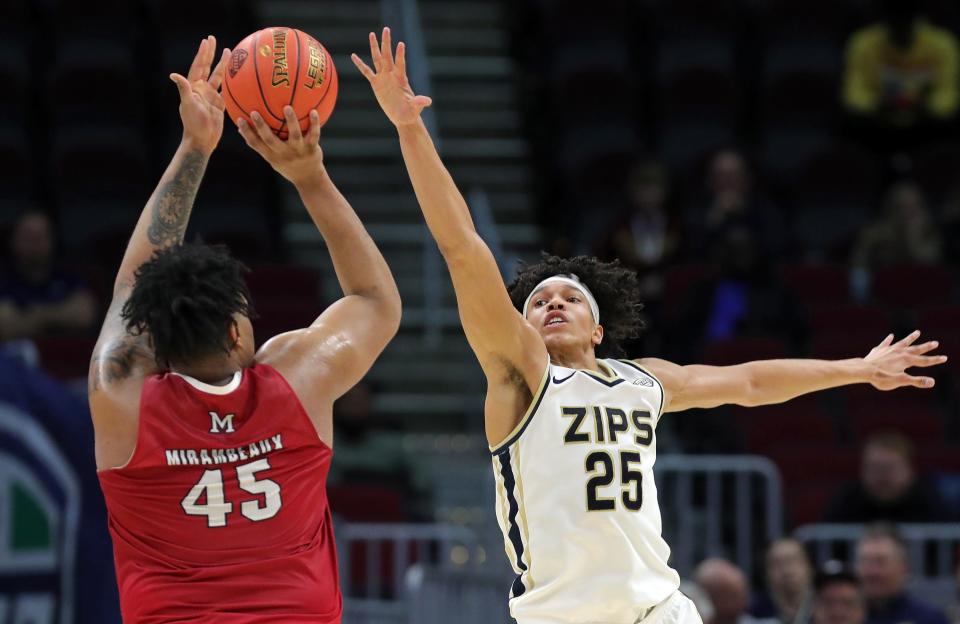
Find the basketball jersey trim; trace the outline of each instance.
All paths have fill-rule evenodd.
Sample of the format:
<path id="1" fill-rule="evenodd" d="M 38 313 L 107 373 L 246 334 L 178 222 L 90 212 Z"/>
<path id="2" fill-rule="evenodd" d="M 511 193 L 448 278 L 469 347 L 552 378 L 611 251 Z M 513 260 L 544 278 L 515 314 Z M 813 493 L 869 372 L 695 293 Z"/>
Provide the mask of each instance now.
<path id="1" fill-rule="evenodd" d="M 505 519 L 508 524 L 508 536 L 515 555 L 516 568 L 521 571 L 514 581 L 512 588 L 512 597 L 520 597 L 527 589 L 522 580 L 523 573 L 528 572 L 528 565 L 524 562 L 525 546 L 518 517 L 521 513 L 521 503 L 515 492 L 518 486 L 511 463 L 512 457 L 508 447 L 503 453 L 497 455 L 497 460 L 500 465 L 500 474 L 508 507 Z"/>
<path id="2" fill-rule="evenodd" d="M 506 437 L 504 441 L 495 446 L 490 446 L 489 448 L 492 455 L 498 455 L 518 440 L 528 425 L 543 399 L 549 386 L 551 366 L 549 360 L 546 366 L 537 391 L 534 395 L 530 405 L 524 415 L 516 426 Z"/>
<path id="3" fill-rule="evenodd" d="M 182 379 L 195 389 L 205 393 L 222 396 L 229 394 L 235 391 L 241 384 L 243 376 L 243 368 L 234 373 L 233 377 L 229 383 L 223 386 L 218 386 L 206 383 L 189 376 L 173 371 L 170 373 Z"/>
<path id="4" fill-rule="evenodd" d="M 660 392 L 660 408 L 657 417 L 658 422 L 663 413 L 664 408 L 665 392 L 662 383 L 659 378 L 648 370 L 641 366 L 635 360 L 621 359 L 619 361 L 643 373 L 651 378 L 656 384 Z"/>
<path id="5" fill-rule="evenodd" d="M 576 371 L 584 374 L 594 380 L 608 387 L 614 387 L 624 382 L 625 380 L 617 374 L 617 373 L 612 367 L 600 360 L 597 361 L 599 368 L 607 368 L 612 374 L 608 375 L 587 369 L 579 369 Z"/>

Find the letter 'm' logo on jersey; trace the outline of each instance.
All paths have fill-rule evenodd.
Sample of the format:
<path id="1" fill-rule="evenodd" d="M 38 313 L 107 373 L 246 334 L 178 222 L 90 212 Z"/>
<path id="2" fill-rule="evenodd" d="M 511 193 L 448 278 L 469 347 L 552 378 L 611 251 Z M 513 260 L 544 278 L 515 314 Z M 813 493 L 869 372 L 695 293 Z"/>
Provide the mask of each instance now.
<path id="1" fill-rule="evenodd" d="M 231 433 L 235 432 L 233 422 L 234 414 L 228 414 L 221 418 L 218 413 L 211 411 L 209 414 L 211 418 L 211 426 L 210 433 Z"/>

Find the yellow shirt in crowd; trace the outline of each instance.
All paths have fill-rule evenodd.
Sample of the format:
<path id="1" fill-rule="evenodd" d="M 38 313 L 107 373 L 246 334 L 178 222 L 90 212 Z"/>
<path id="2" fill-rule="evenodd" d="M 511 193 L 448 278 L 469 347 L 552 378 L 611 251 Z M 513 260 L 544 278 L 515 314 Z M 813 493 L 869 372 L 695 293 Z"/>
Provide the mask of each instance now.
<path id="1" fill-rule="evenodd" d="M 864 114 L 880 114 L 896 125 L 911 125 L 923 111 L 935 118 L 949 118 L 958 109 L 958 58 L 960 54 L 956 37 L 949 31 L 920 20 L 916 24 L 913 43 L 908 49 L 898 48 L 891 42 L 885 24 L 875 24 L 855 32 L 847 44 L 843 88 L 843 104 L 852 112 Z"/>

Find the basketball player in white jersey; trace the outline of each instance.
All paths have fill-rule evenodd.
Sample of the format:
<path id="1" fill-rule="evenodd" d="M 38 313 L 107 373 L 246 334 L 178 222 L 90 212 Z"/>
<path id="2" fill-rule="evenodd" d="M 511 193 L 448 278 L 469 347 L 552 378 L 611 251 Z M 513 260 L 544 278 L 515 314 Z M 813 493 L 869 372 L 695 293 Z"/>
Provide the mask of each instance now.
<path id="1" fill-rule="evenodd" d="M 750 406 L 779 403 L 805 393 L 853 383 L 870 383 L 882 391 L 904 386 L 933 387 L 933 378 L 907 375 L 907 367 L 940 365 L 947 357 L 930 355 L 938 343 L 915 344 L 918 331 L 895 343 L 891 334 L 865 357 L 841 361 L 775 360 L 726 367 L 682 366 L 651 358 L 637 360 L 604 358 L 619 353 L 618 341 L 636 334 L 642 327 L 636 275 L 614 263 L 602 263 L 594 258 L 548 259 L 522 269 L 514 284 L 506 288 L 490 250 L 476 232 L 467 205 L 441 161 L 419 114 L 432 100 L 413 94 L 406 76 L 403 42 L 393 56 L 389 30 L 384 28 L 381 43 L 370 33 L 373 70 L 354 54 L 353 61 L 368 80 L 384 112 L 397 129 L 405 162 L 426 221 L 451 273 L 465 334 L 488 379 L 485 425 L 497 481 L 497 514 L 505 539 L 506 550 L 517 577 L 511 589 L 510 610 L 520 624 L 701 622 L 693 603 L 678 592 L 679 576 L 668 564 L 669 548 L 661 536 L 661 521 L 652 469 L 656 458 L 656 427 L 664 413 L 729 404 Z"/>

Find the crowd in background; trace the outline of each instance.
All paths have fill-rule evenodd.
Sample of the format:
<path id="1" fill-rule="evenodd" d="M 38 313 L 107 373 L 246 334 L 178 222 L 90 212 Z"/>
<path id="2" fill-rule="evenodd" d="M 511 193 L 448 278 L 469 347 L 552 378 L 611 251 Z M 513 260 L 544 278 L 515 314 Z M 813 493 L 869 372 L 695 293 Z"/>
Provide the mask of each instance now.
<path id="1" fill-rule="evenodd" d="M 918 325 L 946 347 L 960 346 L 960 148 L 956 146 L 960 97 L 960 12 L 952 3 L 891 0 L 828 3 L 786 2 L 636 2 L 601 0 L 585 11 L 579 2 L 533 0 L 515 5 L 518 29 L 516 56 L 523 70 L 527 127 L 535 154 L 545 249 L 562 254 L 587 253 L 618 260 L 638 271 L 652 331 L 631 345 L 631 353 L 724 364 L 762 356 L 860 357 L 891 328 L 901 333 Z M 757 452 L 776 458 L 787 484 L 786 510 L 791 526 L 805 522 L 948 522 L 960 518 L 960 370 L 944 370 L 930 399 L 908 391 L 885 402 L 851 390 L 753 416 L 728 408 L 666 420 L 665 449 L 692 452 Z M 0 280 L 0 341 L 6 366 L 40 366 L 57 376 L 59 362 L 87 357 L 109 289 L 108 275 L 117 252 L 100 238 L 58 240 L 57 210 L 84 205 L 85 186 L 68 181 L 48 203 L 16 200 L 17 212 L 3 223 L 6 242 Z M 699 566 L 689 592 L 702 598 L 705 624 L 750 624 L 775 619 L 783 624 L 943 624 L 949 617 L 915 600 L 906 589 L 911 572 L 903 543 L 893 528 L 878 524 L 861 539 L 849 568 L 835 562 L 815 572 L 801 544 L 788 538 L 769 545 L 763 591 L 750 600 L 750 583 L 732 562 L 712 558 Z M 331 501 L 355 520 L 430 519 L 430 502 L 396 436 L 377 429 L 369 385 L 361 384 L 337 404 L 338 448 L 331 478 Z M 258 205 L 246 228 L 222 233 L 248 259 L 269 257 L 276 245 L 271 212 Z M 223 165 L 208 176 L 224 208 L 211 210 L 211 223 L 253 197 L 237 198 L 229 178 L 246 170 L 243 150 L 226 145 Z M 296 302 L 284 302 L 269 277 L 260 281 L 268 320 L 272 300 L 278 315 L 304 315 Z M 72 162 L 67 139 L 76 131 L 66 118 L 52 158 Z M 380 485 L 375 507 L 350 490 L 355 482 Z M 759 421 L 775 417 L 779 432 Z M 785 428 L 798 435 L 777 443 Z M 860 476 L 842 485 L 837 475 Z M 948 621 L 960 622 L 959 604 Z"/>

